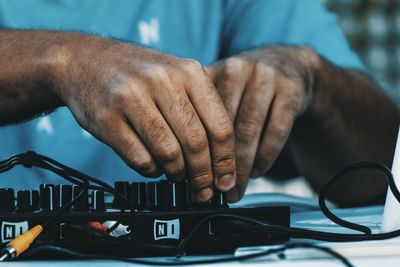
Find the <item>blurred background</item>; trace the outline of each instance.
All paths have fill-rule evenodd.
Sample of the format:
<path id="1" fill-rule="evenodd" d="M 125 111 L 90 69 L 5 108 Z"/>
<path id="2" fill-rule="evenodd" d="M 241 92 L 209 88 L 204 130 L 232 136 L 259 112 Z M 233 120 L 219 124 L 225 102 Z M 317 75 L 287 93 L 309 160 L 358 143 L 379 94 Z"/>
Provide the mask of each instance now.
<path id="1" fill-rule="evenodd" d="M 357 53 L 379 83 L 386 94 L 390 96 L 397 105 L 400 106 L 400 0 L 324 0 L 329 10 L 336 14 L 338 23 L 345 34 L 353 50 Z M 282 182 L 276 182 L 265 179 L 261 179 L 251 180 L 247 189 L 247 193 L 262 192 L 278 192 L 290 194 L 298 196 L 315 197 L 317 196 L 307 185 L 303 178 L 298 178 Z"/>
<path id="2" fill-rule="evenodd" d="M 337 14 L 338 23 L 347 37 L 352 47 L 362 59 L 371 71 L 372 75 L 378 80 L 385 91 L 395 100 L 397 104 L 400 104 L 400 0 L 324 0 L 329 10 Z"/>

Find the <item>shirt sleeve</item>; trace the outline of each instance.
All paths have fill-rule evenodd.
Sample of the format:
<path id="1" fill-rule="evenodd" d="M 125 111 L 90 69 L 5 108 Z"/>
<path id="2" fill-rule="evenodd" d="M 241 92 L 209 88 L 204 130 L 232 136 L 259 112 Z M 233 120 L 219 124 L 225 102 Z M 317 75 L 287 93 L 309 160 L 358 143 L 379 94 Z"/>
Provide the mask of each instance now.
<path id="1" fill-rule="evenodd" d="M 223 39 L 221 49 L 221 57 L 227 57 L 252 48 L 270 44 L 303 45 L 309 46 L 322 56 L 338 66 L 349 68 L 353 68 L 365 71 L 366 69 L 359 57 L 352 51 L 343 33 L 337 24 L 335 15 L 329 12 L 321 0 L 226 0 L 223 27 Z"/>

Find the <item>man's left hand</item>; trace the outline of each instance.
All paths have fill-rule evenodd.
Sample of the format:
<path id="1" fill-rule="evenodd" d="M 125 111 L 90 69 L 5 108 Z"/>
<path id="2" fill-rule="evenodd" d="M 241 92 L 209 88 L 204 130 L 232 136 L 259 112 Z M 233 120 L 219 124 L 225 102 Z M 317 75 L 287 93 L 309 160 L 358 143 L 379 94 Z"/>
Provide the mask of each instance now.
<path id="1" fill-rule="evenodd" d="M 228 192 L 228 201 L 233 202 L 238 200 L 243 196 L 249 177 L 259 177 L 268 171 L 281 151 L 287 140 L 295 120 L 299 116 L 308 108 L 313 95 L 314 71 L 318 66 L 319 57 L 311 48 L 295 46 L 272 46 L 253 50 L 215 63 L 205 68 L 214 83 L 234 124 L 236 144 L 237 183 L 235 187 Z"/>

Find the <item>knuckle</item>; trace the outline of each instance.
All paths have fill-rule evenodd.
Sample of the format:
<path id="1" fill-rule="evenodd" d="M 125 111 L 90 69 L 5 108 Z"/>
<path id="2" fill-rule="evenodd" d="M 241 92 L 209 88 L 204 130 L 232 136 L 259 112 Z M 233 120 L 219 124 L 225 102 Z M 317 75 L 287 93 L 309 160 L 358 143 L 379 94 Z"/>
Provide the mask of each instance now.
<path id="1" fill-rule="evenodd" d="M 256 75 L 272 77 L 275 76 L 277 71 L 276 68 L 273 67 L 260 62 L 258 62 L 255 64 L 254 71 Z"/>
<path id="2" fill-rule="evenodd" d="M 173 166 L 169 166 L 165 167 L 164 168 L 167 174 L 168 179 L 170 180 L 177 181 L 183 179 L 185 174 L 185 169 L 183 165 L 176 165 L 174 164 Z"/>
<path id="3" fill-rule="evenodd" d="M 143 98 L 143 95 L 148 93 L 148 91 L 151 87 L 149 85 L 148 80 L 142 77 L 135 79 L 128 79 L 123 84 L 113 87 L 109 91 L 110 93 L 107 99 L 106 105 L 110 106 L 110 108 L 119 109 L 129 107 L 134 103 L 138 101 Z"/>
<path id="4" fill-rule="evenodd" d="M 165 172 L 168 179 L 168 180 L 177 181 L 181 180 L 185 178 L 185 165 L 183 159 L 167 164 L 163 164 L 163 166 L 162 167 Z"/>
<path id="5" fill-rule="evenodd" d="M 198 61 L 191 59 L 183 59 L 182 61 L 183 67 L 187 72 L 192 73 L 203 72 L 203 70 L 202 66 Z"/>
<path id="6" fill-rule="evenodd" d="M 212 134 L 213 140 L 218 143 L 226 143 L 230 141 L 234 138 L 234 129 L 231 120 L 226 120 L 219 124 L 219 126 Z"/>
<path id="7" fill-rule="evenodd" d="M 161 143 L 157 153 L 160 160 L 163 161 L 176 161 L 180 158 L 181 152 L 179 145 L 175 142 L 167 141 L 165 141 Z"/>
<path id="8" fill-rule="evenodd" d="M 114 128 L 115 124 L 115 117 L 113 116 L 113 112 L 107 109 L 104 109 L 104 110 L 97 112 L 95 116 L 95 119 L 91 119 L 91 126 L 101 132 L 112 132 Z"/>
<path id="9" fill-rule="evenodd" d="M 258 125 L 257 121 L 256 121 L 252 119 L 247 119 L 245 120 L 240 122 L 236 127 L 236 135 L 237 139 L 243 142 L 248 143 L 252 142 L 258 135 L 260 131 L 260 127 Z"/>
<path id="10" fill-rule="evenodd" d="M 297 50 L 298 54 L 298 58 L 303 62 L 312 66 L 318 66 L 320 62 L 320 58 L 318 54 L 315 50 L 308 46 L 302 45 L 304 46 L 299 46 Z"/>
<path id="11" fill-rule="evenodd" d="M 272 164 L 275 160 L 279 153 L 276 149 L 265 149 L 259 151 L 259 158 L 257 161 L 258 164 L 256 165 L 260 165 L 258 167 L 262 169 L 267 170 L 272 166 Z"/>
<path id="12" fill-rule="evenodd" d="M 154 166 L 155 166 L 152 159 L 150 157 L 146 157 L 142 156 L 135 159 L 133 157 L 132 162 L 135 166 L 136 165 L 137 168 L 142 171 L 150 172 L 154 170 Z"/>
<path id="13" fill-rule="evenodd" d="M 272 134 L 273 135 L 279 140 L 283 140 L 287 137 L 289 130 L 286 124 L 281 123 L 273 126 L 271 126 L 271 130 L 270 130 Z"/>
<path id="14" fill-rule="evenodd" d="M 223 78 L 225 82 L 228 82 L 235 78 L 240 73 L 242 73 L 245 68 L 249 66 L 249 63 L 243 59 L 238 57 L 230 57 L 225 61 L 223 73 Z"/>
<path id="15" fill-rule="evenodd" d="M 208 187 L 212 184 L 212 176 L 209 174 L 203 174 L 193 177 L 190 181 L 190 183 L 193 188 L 199 190 Z"/>
<path id="16" fill-rule="evenodd" d="M 185 142 L 185 146 L 189 153 L 198 153 L 207 149 L 208 147 L 208 141 L 205 133 L 203 129 L 191 129 L 187 134 Z"/>
<path id="17" fill-rule="evenodd" d="M 226 170 L 231 169 L 235 167 L 235 162 L 234 158 L 230 157 L 232 158 L 228 158 L 220 159 L 218 161 L 213 164 L 214 169 L 221 170 Z"/>
<path id="18" fill-rule="evenodd" d="M 294 91 L 289 93 L 288 94 L 287 101 L 283 106 L 283 110 L 288 112 L 290 114 L 294 113 L 296 114 L 300 111 L 301 107 L 301 98 L 296 91 Z"/>
<path id="19" fill-rule="evenodd" d="M 131 95 L 130 91 L 125 88 L 124 88 L 122 89 L 121 89 L 113 91 L 110 97 L 110 102 L 112 106 L 117 106 L 122 104 L 125 103 L 130 96 Z"/>
<path id="20" fill-rule="evenodd" d="M 247 65 L 247 61 L 239 57 L 231 57 L 227 59 L 225 63 L 225 70 L 230 71 L 235 71 L 240 70 Z"/>
<path id="21" fill-rule="evenodd" d="M 155 79 L 159 81 L 164 81 L 170 78 L 167 70 L 163 67 L 159 65 L 153 65 L 150 70 L 147 71 L 145 76 L 151 78 L 151 79 Z"/>
<path id="22" fill-rule="evenodd" d="M 151 172 L 155 170 L 155 165 L 150 155 L 145 155 L 148 153 L 139 153 L 137 152 L 134 144 L 132 143 L 126 145 L 126 151 L 128 151 L 123 156 L 123 157 L 128 164 L 128 165 L 137 170 L 143 172 Z"/>
<path id="23" fill-rule="evenodd" d="M 299 51 L 298 51 L 301 57 L 307 58 L 311 57 L 316 56 L 316 54 L 315 50 L 308 46 L 304 45 L 300 46 L 299 47 Z"/>

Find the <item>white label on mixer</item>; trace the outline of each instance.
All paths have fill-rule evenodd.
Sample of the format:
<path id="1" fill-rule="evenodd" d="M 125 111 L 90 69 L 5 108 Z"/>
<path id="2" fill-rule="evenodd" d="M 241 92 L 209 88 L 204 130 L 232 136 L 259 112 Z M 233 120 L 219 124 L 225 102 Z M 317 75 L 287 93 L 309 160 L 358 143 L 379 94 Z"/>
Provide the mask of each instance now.
<path id="1" fill-rule="evenodd" d="M 27 231 L 28 231 L 28 223 L 27 221 L 17 222 L 9 222 L 3 221 L 1 227 L 1 243 L 5 243 L 10 241 L 21 234 Z"/>
<path id="2" fill-rule="evenodd" d="M 177 239 L 178 241 L 180 234 L 180 223 L 179 219 L 167 220 L 156 220 L 158 219 L 154 220 L 154 240 L 167 239 Z"/>

